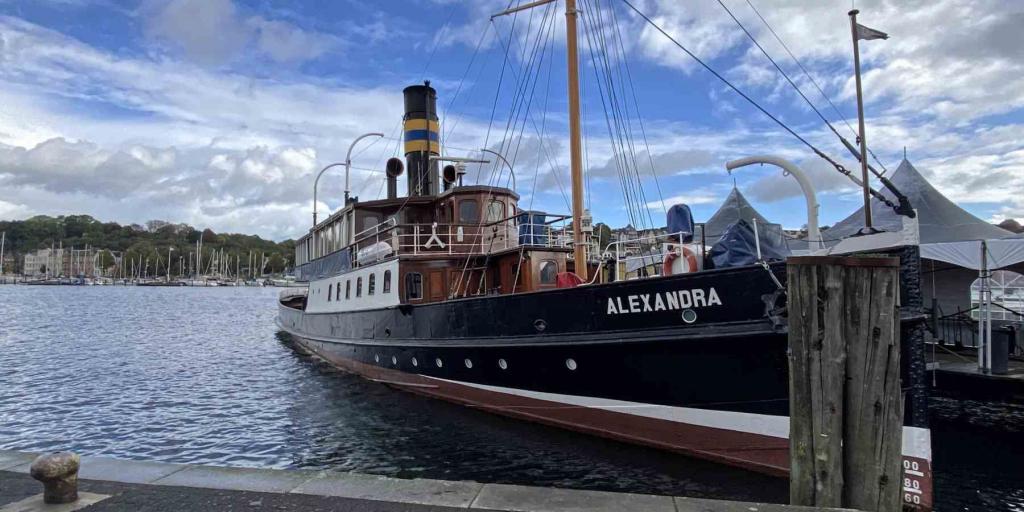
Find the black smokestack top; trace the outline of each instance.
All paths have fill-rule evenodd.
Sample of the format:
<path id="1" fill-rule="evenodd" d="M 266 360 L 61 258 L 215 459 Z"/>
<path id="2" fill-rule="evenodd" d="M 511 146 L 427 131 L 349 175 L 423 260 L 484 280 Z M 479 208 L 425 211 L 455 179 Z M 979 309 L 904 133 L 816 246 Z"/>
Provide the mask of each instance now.
<path id="1" fill-rule="evenodd" d="M 405 152 L 408 174 L 408 188 L 410 196 L 425 196 L 436 195 L 439 191 L 437 160 L 431 160 L 430 155 L 439 156 L 439 141 L 438 118 L 436 114 L 436 92 L 427 81 L 422 85 L 409 86 L 403 90 L 405 110 L 404 121 L 404 138 Z"/>

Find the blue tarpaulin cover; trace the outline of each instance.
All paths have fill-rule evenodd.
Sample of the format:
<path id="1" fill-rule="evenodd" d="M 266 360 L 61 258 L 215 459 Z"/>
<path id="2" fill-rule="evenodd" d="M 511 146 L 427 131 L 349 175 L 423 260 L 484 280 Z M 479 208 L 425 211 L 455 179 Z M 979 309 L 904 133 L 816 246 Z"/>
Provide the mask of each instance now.
<path id="1" fill-rule="evenodd" d="M 694 224 L 692 215 L 689 207 L 684 204 L 678 204 L 672 206 L 667 213 L 667 233 L 672 234 L 681 233 L 684 243 L 692 242 L 694 231 Z"/>
<path id="2" fill-rule="evenodd" d="M 351 269 L 351 254 L 349 249 L 345 249 L 307 263 L 300 266 L 295 269 L 296 281 L 304 282 L 323 278 L 328 276 L 340 274 Z"/>
<path id="3" fill-rule="evenodd" d="M 719 240 L 710 248 L 710 255 L 715 268 L 723 268 L 749 265 L 757 262 L 757 249 L 754 230 L 753 226 L 741 218 L 727 227 Z M 784 260 L 790 253 L 778 225 L 759 225 L 758 230 L 762 259 L 767 261 Z"/>
<path id="4" fill-rule="evenodd" d="M 546 245 L 547 239 L 546 213 L 539 211 L 523 211 L 518 215 L 517 220 L 519 227 L 519 243 L 522 245 Z"/>

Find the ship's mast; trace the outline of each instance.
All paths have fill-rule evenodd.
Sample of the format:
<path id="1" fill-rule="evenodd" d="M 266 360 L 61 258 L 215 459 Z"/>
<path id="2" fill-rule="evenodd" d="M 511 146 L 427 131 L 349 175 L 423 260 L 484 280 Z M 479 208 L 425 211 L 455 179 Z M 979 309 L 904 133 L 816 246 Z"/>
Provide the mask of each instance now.
<path id="1" fill-rule="evenodd" d="M 576 0 L 565 0 L 565 7 L 567 47 L 567 91 L 569 112 L 570 164 L 572 191 L 572 215 L 575 273 L 586 282 L 588 278 L 586 246 L 583 239 L 582 220 L 584 211 L 583 191 L 582 152 L 580 120 L 580 104 L 577 35 L 577 17 Z M 548 4 L 557 0 L 537 0 L 495 14 L 492 18 L 510 14 L 527 9 Z"/>
<path id="2" fill-rule="evenodd" d="M 575 272 L 584 282 L 588 280 L 587 260 L 582 228 L 583 206 L 583 187 L 579 92 L 579 81 L 577 39 L 577 13 L 575 0 L 566 0 L 566 10 L 567 56 L 568 63 L 567 70 L 570 135 L 570 162 L 572 189 L 572 205 Z"/>

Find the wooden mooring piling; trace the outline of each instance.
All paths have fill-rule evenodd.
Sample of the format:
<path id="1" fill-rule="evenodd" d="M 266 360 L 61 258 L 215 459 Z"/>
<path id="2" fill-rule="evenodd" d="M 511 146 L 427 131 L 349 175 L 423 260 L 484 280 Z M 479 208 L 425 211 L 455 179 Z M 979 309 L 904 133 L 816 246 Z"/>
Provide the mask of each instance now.
<path id="1" fill-rule="evenodd" d="M 887 512 L 901 510 L 901 442 L 903 415 L 900 368 L 899 259 L 888 257 L 791 257 L 787 262 L 790 385 L 790 504 Z"/>

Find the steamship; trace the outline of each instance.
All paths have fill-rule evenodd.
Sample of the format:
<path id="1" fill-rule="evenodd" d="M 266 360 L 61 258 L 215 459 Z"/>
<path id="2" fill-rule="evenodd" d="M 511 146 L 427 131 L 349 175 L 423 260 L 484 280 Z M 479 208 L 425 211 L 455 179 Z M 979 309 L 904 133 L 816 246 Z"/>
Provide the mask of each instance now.
<path id="1" fill-rule="evenodd" d="M 316 225 L 296 243 L 296 279 L 306 286 L 281 291 L 277 324 L 300 348 L 350 372 L 393 387 L 503 415 L 658 448 L 778 476 L 788 476 L 789 420 L 785 262 L 761 259 L 715 266 L 694 224 L 684 204 L 669 210 L 668 234 L 656 240 L 667 256 L 655 263 L 656 275 L 625 278 L 623 240 L 595 249 L 587 237 L 590 226 L 582 206 L 578 125 L 570 129 L 573 187 L 573 215 L 550 215 L 523 209 L 515 189 L 463 183 L 464 159 L 443 156 L 440 143 L 435 90 L 427 83 L 404 88 L 404 161 L 394 157 L 386 162 L 387 198 L 365 201 L 346 196 L 344 206 Z M 867 248 L 900 256 L 903 306 L 902 380 L 906 391 L 903 447 L 909 502 L 927 509 L 931 501 L 930 442 L 926 419 L 923 342 L 913 328 L 918 258 L 915 247 Z M 408 195 L 398 196 L 398 180 L 405 174 Z M 570 87 L 570 118 L 579 114 L 574 109 Z"/>

